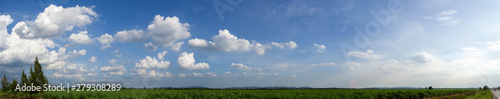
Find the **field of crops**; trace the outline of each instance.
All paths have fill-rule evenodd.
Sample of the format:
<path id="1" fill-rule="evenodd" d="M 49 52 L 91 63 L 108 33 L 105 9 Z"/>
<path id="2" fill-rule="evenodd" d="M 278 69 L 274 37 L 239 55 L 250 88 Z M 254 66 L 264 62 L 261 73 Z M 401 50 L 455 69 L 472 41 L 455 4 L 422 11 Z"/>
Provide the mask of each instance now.
<path id="1" fill-rule="evenodd" d="M 448 89 L 426 90 L 415 89 L 411 90 L 399 90 L 389 89 L 385 90 L 379 89 L 321 89 L 299 90 L 174 90 L 152 89 L 128 89 L 124 90 L 121 90 L 117 92 L 75 92 L 73 91 L 69 93 L 65 92 L 45 92 L 40 96 L 46 99 L 76 99 L 109 98 L 147 99 L 168 98 L 204 98 L 202 99 L 211 98 L 318 98 L 341 99 L 388 99 L 403 99 L 414 99 L 430 97 L 443 96 L 477 91 L 477 89 Z"/>

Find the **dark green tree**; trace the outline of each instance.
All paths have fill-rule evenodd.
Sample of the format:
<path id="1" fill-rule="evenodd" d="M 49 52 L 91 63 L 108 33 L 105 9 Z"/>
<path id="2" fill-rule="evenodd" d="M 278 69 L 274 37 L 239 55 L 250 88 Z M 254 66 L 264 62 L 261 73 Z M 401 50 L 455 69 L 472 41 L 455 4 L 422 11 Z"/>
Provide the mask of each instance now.
<path id="1" fill-rule="evenodd" d="M 7 92 L 8 91 L 10 86 L 5 74 L 4 75 L 1 81 L 2 89 L 3 92 Z"/>
<path id="2" fill-rule="evenodd" d="M 483 88 L 483 90 L 486 90 L 484 91 L 489 90 L 489 87 L 485 85 Z"/>
<path id="3" fill-rule="evenodd" d="M 30 83 L 29 82 L 30 86 L 32 82 L 33 86 L 43 86 L 44 84 L 48 84 L 48 80 L 47 79 L 44 75 L 44 72 L 43 72 L 41 64 L 39 62 L 37 56 L 36 59 L 35 59 L 33 68 L 30 68 L 30 73 L 31 75 L 29 77 L 29 81 Z M 31 90 L 32 94 L 37 93 L 39 92 L 37 91 L 32 91 Z M 39 91 L 42 93 L 43 93 L 43 90 Z"/>
<path id="4" fill-rule="evenodd" d="M 17 94 L 17 92 L 21 91 L 19 90 L 15 91 L 17 90 L 15 90 L 18 83 L 18 81 L 17 80 L 13 78 L 13 80 L 11 84 L 10 85 L 10 90 L 15 94 L 13 95 Z"/>
<path id="5" fill-rule="evenodd" d="M 20 86 L 24 86 L 24 84 L 29 85 L 29 83 L 30 83 L 28 78 L 27 77 L 27 76 L 24 71 L 23 69 L 22 72 L 22 73 Z"/>
<path id="6" fill-rule="evenodd" d="M 433 90 L 432 86 L 429 86 L 428 88 L 429 90 Z"/>

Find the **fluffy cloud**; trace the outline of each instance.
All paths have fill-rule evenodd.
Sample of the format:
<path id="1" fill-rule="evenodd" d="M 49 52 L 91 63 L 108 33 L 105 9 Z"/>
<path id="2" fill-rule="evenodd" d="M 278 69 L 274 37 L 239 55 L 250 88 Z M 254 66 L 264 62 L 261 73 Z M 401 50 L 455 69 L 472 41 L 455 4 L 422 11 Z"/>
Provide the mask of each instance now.
<path id="1" fill-rule="evenodd" d="M 80 57 L 86 55 L 86 50 L 84 49 L 77 51 L 75 50 L 67 52 L 67 55 L 66 52 L 66 48 L 62 47 L 60 47 L 58 51 L 52 51 L 46 54 L 48 56 L 44 57 L 39 57 L 40 61 L 40 63 L 44 64 L 48 64 L 46 68 L 44 69 L 51 70 L 59 70 L 66 67 L 65 66 L 67 63 L 64 61 L 78 57 Z M 34 55 L 33 57 L 35 57 Z"/>
<path id="2" fill-rule="evenodd" d="M 90 63 L 94 63 L 98 61 L 98 59 L 97 61 L 98 57 L 93 56 L 88 60 Z"/>
<path id="3" fill-rule="evenodd" d="M 15 20 L 11 19 L 10 15 L 0 15 L 0 52 L 8 48 L 9 47 L 5 44 L 6 40 L 6 39 L 9 35 L 7 31 L 7 26 L 13 22 Z"/>
<path id="4" fill-rule="evenodd" d="M 181 49 L 179 48 L 185 43 L 183 42 L 179 42 L 175 43 L 174 45 L 172 45 L 171 49 L 177 52 Z"/>
<path id="5" fill-rule="evenodd" d="M 173 77 L 173 75 L 172 74 L 168 72 L 162 73 L 158 72 L 155 70 L 153 70 L 149 72 L 146 69 L 142 68 L 141 68 L 132 69 L 135 71 L 135 74 L 133 73 L 130 74 L 133 75 L 140 75 L 138 76 L 150 78 L 161 77 Z"/>
<path id="6" fill-rule="evenodd" d="M 117 32 L 114 37 L 119 41 L 143 41 L 146 39 L 145 32 L 143 30 L 139 30 L 133 29 L 135 30 L 125 30 Z"/>
<path id="7" fill-rule="evenodd" d="M 143 75 L 147 74 L 147 73 L 146 69 L 142 68 L 134 68 L 136 69 L 132 69 L 137 73 L 135 74 L 132 73 L 132 75 Z"/>
<path id="8" fill-rule="evenodd" d="M 425 52 L 421 52 L 423 53 L 420 53 L 412 57 L 411 59 L 416 62 L 421 63 L 427 63 L 432 62 L 434 61 L 433 57 Z"/>
<path id="9" fill-rule="evenodd" d="M 226 29 L 223 30 L 219 30 L 219 34 L 211 38 L 212 41 L 207 41 L 203 39 L 197 39 L 199 38 L 191 39 L 188 42 L 190 47 L 196 48 L 200 48 L 208 50 L 219 50 L 228 52 L 237 51 L 242 51 L 246 52 L 250 51 L 254 51 L 258 54 L 261 55 L 265 54 L 265 50 L 270 49 L 273 47 L 270 45 L 274 45 L 274 46 L 282 49 L 286 47 L 290 49 L 297 47 L 296 43 L 293 41 L 291 41 L 287 43 L 279 43 L 273 42 L 270 44 L 263 44 L 256 42 L 251 42 L 248 40 L 244 39 L 240 39 L 232 34 Z"/>
<path id="10" fill-rule="evenodd" d="M 291 49 L 293 49 L 299 46 L 294 42 L 296 41 L 289 41 L 291 42 L 283 43 L 271 42 L 271 46 L 272 45 L 278 48 L 282 49 L 286 48 Z"/>
<path id="11" fill-rule="evenodd" d="M 123 75 L 124 72 L 126 72 L 126 70 L 124 66 L 122 65 L 118 65 L 120 66 L 109 66 L 101 67 L 100 70 L 104 72 L 109 72 L 110 75 Z"/>
<path id="12" fill-rule="evenodd" d="M 238 70 L 247 71 L 257 71 L 261 72 L 263 70 L 259 68 L 254 68 L 248 67 L 248 66 L 241 63 L 233 63 L 229 66 L 237 68 Z"/>
<path id="13" fill-rule="evenodd" d="M 6 37 L 8 35 L 7 30 L 7 26 L 13 22 L 14 20 L 12 19 L 10 15 L 0 15 L 0 37 Z"/>
<path id="14" fill-rule="evenodd" d="M 54 73 L 50 76 L 52 77 L 59 78 L 82 78 L 83 80 L 82 76 L 83 78 L 82 74 L 66 74 L 58 73 Z"/>
<path id="15" fill-rule="evenodd" d="M 141 59 L 139 63 L 135 63 L 135 67 L 138 68 L 153 68 L 162 69 L 166 69 L 170 66 L 170 62 L 168 61 L 161 61 L 157 60 L 154 56 L 153 58 L 149 56 L 144 57 L 146 58 Z"/>
<path id="16" fill-rule="evenodd" d="M 157 49 L 157 46 L 153 45 L 152 42 L 148 42 L 150 43 L 146 43 L 144 46 L 147 50 L 154 51 Z"/>
<path id="17" fill-rule="evenodd" d="M 352 70 L 356 67 L 361 66 L 361 63 L 350 61 L 346 62 L 342 65 L 345 67 L 347 67 L 351 70 Z"/>
<path id="18" fill-rule="evenodd" d="M 208 77 L 217 77 L 218 75 L 214 73 L 210 72 L 204 74 Z"/>
<path id="19" fill-rule="evenodd" d="M 10 15 L 0 15 L 0 25 L 2 25 L 0 33 L 0 66 L 12 66 L 27 65 L 32 64 L 33 60 L 37 56 L 41 59 L 40 62 L 44 64 L 48 63 L 52 63 L 58 60 L 59 56 L 64 56 L 66 50 L 65 49 L 60 54 L 55 51 L 51 51 L 46 48 L 54 48 L 59 45 L 55 44 L 52 40 L 46 39 L 23 39 L 19 37 L 16 32 L 22 32 L 26 26 L 25 22 L 20 22 L 13 27 L 11 35 L 8 34 L 5 28 L 13 21 L 10 17 Z M 54 54 L 48 54 L 52 52 Z"/>
<path id="20" fill-rule="evenodd" d="M 74 34 L 74 33 L 69 36 L 68 40 L 72 42 L 83 44 L 88 44 L 92 43 L 92 42 L 91 38 L 87 35 L 89 33 L 86 31 L 82 31 L 77 34 Z"/>
<path id="21" fill-rule="evenodd" d="M 40 13 L 37 17 L 33 22 L 29 21 L 28 25 L 32 27 L 27 27 L 26 23 L 23 22 L 24 26 L 20 32 L 15 32 L 22 38 L 51 38 L 58 37 L 63 34 L 67 31 L 71 31 L 75 27 L 82 27 L 93 22 L 91 21 L 99 15 L 93 11 L 91 7 L 81 7 L 79 6 L 64 8 L 60 6 L 51 5 L 45 8 L 44 12 Z"/>
<path id="22" fill-rule="evenodd" d="M 165 17 L 158 15 L 156 15 L 151 23 L 148 27 L 147 29 L 149 32 L 149 36 L 152 37 L 153 42 L 158 45 L 162 47 L 167 47 L 173 45 L 176 41 L 189 38 L 191 36 L 190 32 L 188 32 L 190 24 L 186 23 L 182 23 L 180 22 L 178 17 L 174 16 L 175 17 Z"/>
<path id="23" fill-rule="evenodd" d="M 169 52 L 167 51 L 163 51 L 162 53 L 158 53 L 158 56 L 157 56 L 159 60 L 163 60 L 165 55 L 167 55 L 165 54 Z"/>
<path id="24" fill-rule="evenodd" d="M 366 52 L 352 51 L 348 52 L 347 55 L 353 57 L 367 59 L 378 59 L 382 58 L 381 55 L 375 54 L 374 53 L 371 49 L 367 50 Z"/>
<path id="25" fill-rule="evenodd" d="M 320 45 L 315 43 L 313 45 L 317 48 L 316 52 L 322 52 L 327 48 L 323 45 Z"/>
<path id="26" fill-rule="evenodd" d="M 102 35 L 98 38 L 97 38 L 98 40 L 101 44 L 102 45 L 101 50 L 104 50 L 112 46 L 110 45 L 114 40 L 113 36 L 110 35 L 106 33 Z"/>
<path id="27" fill-rule="evenodd" d="M 148 72 L 146 76 L 149 77 L 173 77 L 173 75 L 168 72 L 162 73 L 157 72 L 154 70 L 150 71 L 149 74 Z"/>
<path id="28" fill-rule="evenodd" d="M 204 62 L 198 63 L 195 64 L 194 53 L 190 53 L 184 52 L 178 57 L 178 59 L 177 63 L 179 64 L 179 68 L 181 69 L 190 70 L 202 70 L 209 69 L 209 64 Z"/>
<path id="29" fill-rule="evenodd" d="M 63 66 L 60 66 L 65 68 L 59 68 L 57 72 L 53 73 L 52 75 L 48 75 L 48 77 L 60 78 L 64 78 L 75 79 L 83 80 L 85 79 L 84 76 L 93 76 L 97 75 L 97 74 L 95 70 L 97 67 L 94 68 L 89 70 L 90 69 L 85 69 L 88 68 L 84 65 L 80 64 L 68 64 L 62 63 L 64 64 L 58 64 Z"/>
<path id="30" fill-rule="evenodd" d="M 115 59 L 111 59 L 107 62 L 113 65 L 117 65 L 117 64 L 119 61 Z"/>
<path id="31" fill-rule="evenodd" d="M 199 48 L 207 47 L 208 46 L 208 42 L 206 40 L 202 39 L 194 38 L 195 39 L 190 39 L 188 42 L 189 46 L 192 47 L 201 47 Z"/>
<path id="32" fill-rule="evenodd" d="M 82 56 L 86 55 L 86 51 L 87 50 L 83 49 L 78 51 L 75 50 L 68 52 L 68 56 L 67 54 L 68 58 L 73 58 Z"/>

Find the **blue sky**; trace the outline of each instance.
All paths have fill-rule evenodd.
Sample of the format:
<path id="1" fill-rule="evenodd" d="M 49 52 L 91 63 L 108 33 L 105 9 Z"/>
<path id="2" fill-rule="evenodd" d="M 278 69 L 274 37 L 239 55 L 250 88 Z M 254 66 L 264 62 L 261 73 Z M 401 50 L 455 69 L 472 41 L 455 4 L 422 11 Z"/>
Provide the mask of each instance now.
<path id="1" fill-rule="evenodd" d="M 314 1 L 297 0 L 249 1 L 245 0 L 235 1 L 215 0 L 193 1 L 189 0 L 177 1 L 113 1 L 39 0 L 41 1 L 3 1 L 0 7 L 0 74 L 7 74 L 9 80 L 20 78 L 21 70 L 28 70 L 33 63 L 34 57 L 38 56 L 51 83 L 121 83 L 128 87 L 153 87 L 170 86 L 174 87 L 199 86 L 219 88 L 241 86 L 264 86 L 357 87 L 386 87 L 407 86 L 422 87 L 426 86 L 447 87 L 473 87 L 486 85 L 497 86 L 499 81 L 493 77 L 500 76 L 499 70 L 500 32 L 500 14 L 494 13 L 499 10 L 498 1 L 482 1 L 468 2 L 445 0 L 440 1 L 422 0 L 388 0 L 376 2 L 370 1 L 328 1 L 324 0 Z"/>

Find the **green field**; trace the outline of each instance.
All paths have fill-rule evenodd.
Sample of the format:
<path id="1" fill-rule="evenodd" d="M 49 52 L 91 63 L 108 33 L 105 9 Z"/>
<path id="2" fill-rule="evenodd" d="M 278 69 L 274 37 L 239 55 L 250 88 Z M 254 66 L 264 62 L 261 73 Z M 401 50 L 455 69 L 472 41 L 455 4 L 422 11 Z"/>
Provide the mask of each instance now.
<path id="1" fill-rule="evenodd" d="M 70 93 L 64 92 L 45 92 L 37 97 L 45 99 L 82 99 L 105 98 L 110 98 L 117 99 L 115 98 L 136 99 L 157 99 L 172 98 L 176 99 L 183 98 L 195 98 L 199 99 L 216 98 L 265 98 L 293 98 L 297 99 L 314 98 L 343 99 L 415 99 L 426 98 L 462 94 L 464 95 L 457 95 L 456 98 L 477 97 L 491 97 L 491 92 L 487 91 L 479 91 L 476 89 L 438 89 L 434 90 L 414 89 L 403 90 L 389 89 L 383 90 L 385 89 L 318 89 L 276 90 L 217 90 L 213 89 L 205 90 L 197 90 L 193 89 L 185 90 L 176 90 L 154 89 L 127 89 L 125 90 L 121 90 L 117 92 L 86 92 L 88 91 L 81 92 L 71 91 Z M 22 95 L 18 93 L 18 97 Z M 468 92 L 470 94 L 463 94 Z"/>

